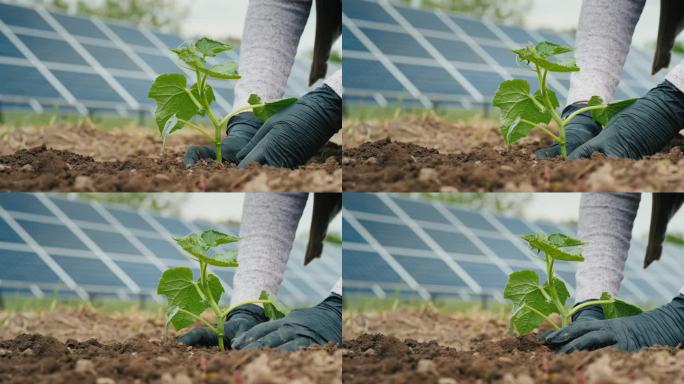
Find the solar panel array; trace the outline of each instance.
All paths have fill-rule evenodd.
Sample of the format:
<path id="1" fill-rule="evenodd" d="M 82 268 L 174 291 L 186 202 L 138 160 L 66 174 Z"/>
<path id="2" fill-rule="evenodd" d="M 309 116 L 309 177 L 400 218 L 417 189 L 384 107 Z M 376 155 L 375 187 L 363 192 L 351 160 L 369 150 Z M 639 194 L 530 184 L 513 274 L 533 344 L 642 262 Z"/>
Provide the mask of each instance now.
<path id="1" fill-rule="evenodd" d="M 15 193 L 0 194 L 0 292 L 7 293 L 31 294 L 40 297 L 56 294 L 86 298 L 94 296 L 118 297 L 123 299 L 150 296 L 159 299 L 154 293 L 162 271 L 171 266 L 192 267 L 197 277 L 200 273 L 194 262 L 185 257 L 171 237 L 213 228 L 237 235 L 238 227 L 225 227 L 186 221 L 153 213 L 106 205 L 90 201 L 72 200 L 45 194 Z M 296 240 L 278 296 L 285 304 L 292 305 L 314 304 L 326 297 L 341 273 L 341 248 L 330 245 L 324 246 L 324 256 L 303 267 L 305 244 Z M 234 270 L 227 268 L 214 268 L 213 272 L 221 279 L 226 290 L 225 300 L 230 295 Z"/>
<path id="2" fill-rule="evenodd" d="M 345 294 L 372 295 L 382 297 L 394 295 L 407 296 L 419 296 L 424 298 L 447 297 L 466 299 L 492 298 L 497 301 L 503 301 L 502 292 L 510 272 L 522 269 L 536 269 L 543 280 L 545 265 L 519 236 L 526 234 L 562 232 L 572 234 L 573 230 L 548 223 L 523 220 L 519 218 L 475 211 L 441 203 L 412 199 L 392 194 L 344 193 L 343 216 L 343 277 Z M 633 240 L 621 288 L 620 296 L 637 303 L 663 303 L 676 295 L 682 287 L 681 277 L 684 273 L 684 259 L 678 256 L 684 249 L 666 244 L 662 259 L 644 270 L 642 264 L 645 247 L 641 241 Z M 573 294 L 576 263 L 559 261 L 554 268 Z"/>
<path id="3" fill-rule="evenodd" d="M 343 11 L 343 60 L 345 102 L 385 106 L 393 104 L 413 105 L 427 107 L 475 107 L 489 104 L 502 80 L 517 78 L 527 79 L 536 91 L 536 74 L 519 66 L 510 50 L 532 42 L 546 40 L 574 46 L 574 39 L 570 36 L 542 30 L 527 30 L 519 27 L 436 10 L 429 10 L 407 7 L 384 0 L 345 0 Z M 615 98 L 620 99 L 642 96 L 664 78 L 664 70 L 652 77 L 650 69 L 652 56 L 640 49 L 632 48 L 628 57 Z M 553 74 L 549 79 L 549 84 L 559 95 L 559 100 L 565 97 L 570 85 L 569 74 Z"/>
<path id="4" fill-rule="evenodd" d="M 59 106 L 61 111 L 75 111 L 83 114 L 97 112 L 126 115 L 134 111 L 152 111 L 154 104 L 146 95 L 153 80 L 158 74 L 184 71 L 192 79 L 195 74 L 177 66 L 177 57 L 167 48 L 179 46 L 184 40 L 176 35 L 154 31 L 146 27 L 102 20 L 96 17 L 82 17 L 49 11 L 39 6 L 31 8 L 4 3 L 0 0 L 0 107 L 15 108 L 42 112 Z M 293 97 L 305 94 L 310 60 L 297 58 L 285 92 Z M 213 81 L 218 108 L 224 112 L 231 110 L 234 81 Z M 221 53 L 218 59 L 237 61 L 238 50 Z M 209 63 L 217 64 L 211 57 Z"/>

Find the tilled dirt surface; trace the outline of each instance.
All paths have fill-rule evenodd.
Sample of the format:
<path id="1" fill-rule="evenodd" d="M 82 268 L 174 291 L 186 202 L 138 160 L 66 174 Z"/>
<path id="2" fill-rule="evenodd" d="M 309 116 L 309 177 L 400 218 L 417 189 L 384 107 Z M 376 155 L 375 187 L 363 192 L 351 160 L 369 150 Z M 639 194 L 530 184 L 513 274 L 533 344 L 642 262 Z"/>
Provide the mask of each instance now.
<path id="1" fill-rule="evenodd" d="M 684 161 L 680 147 L 682 140 L 677 140 L 661 153 L 641 160 L 608 159 L 596 154 L 590 159 L 564 161 L 560 159 L 538 160 L 533 155 L 535 151 L 550 144 L 548 140 L 538 134 L 511 145 L 510 150 L 504 147 L 495 122 L 477 121 L 458 123 L 447 123 L 434 116 L 385 122 L 350 122 L 344 131 L 343 185 L 344 191 L 442 191 L 446 192 L 467 191 L 676 191 L 684 189 Z"/>
<path id="2" fill-rule="evenodd" d="M 138 128 L 107 130 L 101 129 L 87 123 L 57 125 L 47 128 L 27 128 L 10 130 L 0 139 L 0 191 L 151 191 L 341 191 L 342 176 L 341 163 L 341 146 L 330 143 L 305 165 L 293 170 L 254 165 L 246 169 L 240 169 L 233 165 L 219 165 L 213 162 L 204 162 L 188 169 L 182 162 L 184 152 L 190 144 L 208 145 L 202 137 L 188 134 L 179 134 L 169 139 L 166 149 L 162 152 L 161 141 L 155 132 Z"/>
<path id="3" fill-rule="evenodd" d="M 159 336 L 163 322 L 159 318 L 125 315 L 101 315 L 88 311 L 60 313 L 17 315 L 12 316 L 7 330 L 0 327 L 0 383 L 95 383 L 99 384 L 122 383 L 152 383 L 175 384 L 202 383 L 341 383 L 342 360 L 340 351 L 331 346 L 317 347 L 291 353 L 273 350 L 230 351 L 220 352 L 217 347 L 191 347 L 174 344 L 162 345 Z M 95 338 L 94 333 L 98 333 L 101 337 Z M 143 326 L 136 330 L 134 325 Z M 127 331 L 117 329 L 118 325 Z"/>
<path id="4" fill-rule="evenodd" d="M 344 340 L 342 352 L 344 362 L 343 383 L 436 383 L 443 384 L 466 383 L 673 383 L 684 381 L 684 349 L 656 348 L 636 353 L 629 353 L 609 349 L 560 355 L 540 344 L 536 336 L 515 337 L 507 335 L 506 320 L 479 313 L 457 314 L 450 315 L 432 311 L 400 310 L 394 312 L 359 314 L 345 314 Z"/>

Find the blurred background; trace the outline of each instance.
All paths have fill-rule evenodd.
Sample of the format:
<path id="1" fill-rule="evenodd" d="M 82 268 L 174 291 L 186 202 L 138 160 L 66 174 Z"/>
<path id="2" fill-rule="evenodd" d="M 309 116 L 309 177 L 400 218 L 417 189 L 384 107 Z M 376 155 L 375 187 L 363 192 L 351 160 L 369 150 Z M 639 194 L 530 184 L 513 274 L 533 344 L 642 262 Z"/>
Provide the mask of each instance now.
<path id="1" fill-rule="evenodd" d="M 427 303 L 450 310 L 458 311 L 471 308 L 505 309 L 507 305 L 502 293 L 509 273 L 522 269 L 537 269 L 541 280 L 545 279 L 544 264 L 520 237 L 525 234 L 562 232 L 571 235 L 576 235 L 580 193 L 425 193 L 393 194 L 345 193 L 343 216 L 343 271 L 345 304 L 353 310 L 391 309 L 401 305 L 423 306 Z M 651 211 L 651 194 L 644 193 L 634 227 L 632 242 L 620 294 L 624 298 L 647 307 L 668 302 L 682 287 L 681 275 L 684 271 L 684 261 L 679 256 L 684 250 L 681 239 L 684 232 L 684 215 L 675 216 L 668 228 L 668 233 L 674 235 L 673 241 L 666 242 L 662 259 L 644 270 L 643 265 Z M 559 277 L 565 281 L 572 295 L 574 291 L 576 262 L 557 262 L 554 268 Z"/>
<path id="2" fill-rule="evenodd" d="M 118 127 L 132 122 L 144 126 L 154 126 L 151 118 L 154 106 L 146 93 L 153 80 L 158 74 L 182 71 L 174 54 L 168 51 L 185 41 L 204 36 L 232 43 L 238 48 L 215 58 L 220 62 L 239 60 L 239 47 L 249 0 L 235 0 L 228 2 L 213 0 L 0 0 L 0 122 L 10 127 L 40 123 L 51 125 L 60 120 L 74 120 L 85 116 L 106 127 Z M 300 96 L 309 89 L 307 82 L 315 35 L 315 6 L 312 10 L 300 43 L 297 57 L 286 92 L 286 96 Z M 224 114 L 232 108 L 234 81 L 212 81 L 217 97 L 216 108 Z M 341 40 L 337 42 L 330 61 L 330 74 L 340 65 Z"/>
<path id="3" fill-rule="evenodd" d="M 451 120 L 460 120 L 476 117 L 496 117 L 496 111 L 490 110 L 491 100 L 501 81 L 512 78 L 530 79 L 534 89 L 535 77 L 518 64 L 511 50 L 531 42 L 546 40 L 575 47 L 574 36 L 582 2 L 578 0 L 559 2 L 548 0 L 349 0 L 344 3 L 344 56 L 346 116 L 354 119 L 389 118 L 404 114 L 423 114 L 430 111 Z M 648 1 L 636 29 L 631 50 L 615 98 L 620 99 L 642 96 L 663 78 L 667 70 L 662 70 L 652 77 L 650 69 L 658 29 L 659 1 Z M 549 82 L 563 104 L 569 85 L 569 74 L 554 73 Z M 671 67 L 684 58 L 681 37 L 674 50 Z"/>
<path id="4" fill-rule="evenodd" d="M 2 193 L 0 197 L 0 276 L 0 307 L 22 309 L 86 302 L 107 308 L 138 306 L 157 308 L 162 301 L 155 291 L 161 273 L 168 267 L 187 266 L 199 273 L 196 266 L 173 241 L 172 236 L 181 236 L 214 228 L 227 233 L 239 234 L 244 194 L 230 193 L 205 193 L 201 194 L 90 193 L 51 194 L 35 193 Z M 331 225 L 323 256 L 305 267 L 303 262 L 311 219 L 311 200 L 301 220 L 283 283 L 278 293 L 280 300 L 290 306 L 314 305 L 327 296 L 341 273 L 341 217 L 336 218 Z M 213 272 L 221 278 L 226 291 L 222 301 L 229 302 L 234 268 L 213 268 Z M 227 247 L 235 249 L 236 243 Z"/>

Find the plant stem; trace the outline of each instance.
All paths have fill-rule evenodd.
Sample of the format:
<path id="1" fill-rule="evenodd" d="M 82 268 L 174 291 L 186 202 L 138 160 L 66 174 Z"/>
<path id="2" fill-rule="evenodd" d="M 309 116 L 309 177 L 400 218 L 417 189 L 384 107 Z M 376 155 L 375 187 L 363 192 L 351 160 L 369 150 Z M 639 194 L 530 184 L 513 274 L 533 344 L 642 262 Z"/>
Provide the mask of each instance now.
<path id="1" fill-rule="evenodd" d="M 224 318 L 234 310 L 238 307 L 247 304 L 269 304 L 273 302 L 270 300 L 248 300 L 250 301 L 245 301 L 231 306 L 222 313 L 222 317 Z"/>
<path id="2" fill-rule="evenodd" d="M 199 126 L 189 121 L 178 119 L 178 120 L 182 122 L 186 125 L 194 129 L 199 132 L 207 138 L 212 142 L 214 141 L 214 138 L 203 129 Z"/>
<path id="3" fill-rule="evenodd" d="M 526 304 L 523 306 L 534 312 L 538 315 L 542 317 L 549 323 L 557 330 L 560 330 L 561 328 L 547 316 L 538 310 Z"/>
<path id="4" fill-rule="evenodd" d="M 608 106 L 606 105 L 596 105 L 594 106 L 589 106 L 581 108 L 577 110 L 572 113 L 565 119 L 564 120 L 565 124 L 566 124 L 579 114 L 589 111 L 593 110 L 604 109 Z"/>
<path id="5" fill-rule="evenodd" d="M 537 64 L 535 68 L 540 86 L 540 90 L 546 107 L 551 114 L 552 118 L 559 126 L 559 133 L 558 138 L 554 140 L 559 144 L 562 158 L 565 159 L 567 156 L 567 152 L 565 134 L 565 125 L 563 119 L 558 114 L 555 109 L 555 106 L 551 103 L 547 86 L 547 78 L 548 70 L 544 69 L 542 73 L 542 71 Z"/>
<path id="6" fill-rule="evenodd" d="M 549 285 L 549 290 L 554 303 L 557 309 L 559 314 L 561 315 L 562 327 L 566 327 L 568 322 L 568 317 L 566 313 L 567 312 L 565 306 L 561 303 L 555 288 L 554 279 L 553 269 L 554 261 L 550 256 L 546 255 L 547 275 L 547 281 Z"/>
<path id="7" fill-rule="evenodd" d="M 588 301 L 576 306 L 569 311 L 568 316 L 569 317 L 570 317 L 575 313 L 580 310 L 588 306 L 598 304 L 610 304 L 614 302 L 614 300 L 591 300 L 593 301 Z"/>
<path id="8" fill-rule="evenodd" d="M 212 332 L 216 333 L 216 328 L 209 323 L 209 322 L 197 315 L 196 315 L 193 313 L 183 309 L 179 309 L 179 313 L 180 312 L 184 313 L 203 323 L 212 330 Z"/>
<path id="9" fill-rule="evenodd" d="M 536 124 L 530 121 L 525 119 L 521 119 L 520 121 L 527 124 L 532 125 L 532 126 L 541 130 L 552 138 L 555 142 L 560 142 L 560 138 L 547 129 L 541 124 Z"/>
<path id="10" fill-rule="evenodd" d="M 204 109 L 202 105 L 195 97 L 190 90 L 191 89 L 186 88 L 184 89 L 186 93 L 191 99 L 195 105 L 199 110 L 203 110 Z"/>
<path id="11" fill-rule="evenodd" d="M 257 108 L 262 107 L 266 105 L 266 102 L 261 104 L 247 105 L 236 109 L 228 114 L 218 123 L 222 126 L 226 125 L 229 119 L 235 115 L 245 111 L 252 110 L 253 108 Z"/>

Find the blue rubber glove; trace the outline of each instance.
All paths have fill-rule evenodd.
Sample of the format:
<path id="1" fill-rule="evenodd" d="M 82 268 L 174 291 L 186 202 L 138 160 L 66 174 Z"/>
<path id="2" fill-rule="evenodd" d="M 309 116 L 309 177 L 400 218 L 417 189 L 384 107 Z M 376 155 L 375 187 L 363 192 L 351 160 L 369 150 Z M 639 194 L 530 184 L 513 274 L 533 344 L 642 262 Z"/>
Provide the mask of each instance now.
<path id="1" fill-rule="evenodd" d="M 227 136 L 221 141 L 222 159 L 224 162 L 228 162 L 236 164 L 239 163 L 237 155 L 239 151 L 245 147 L 254 136 L 263 124 L 263 122 L 254 116 L 253 112 L 244 112 L 234 116 L 228 121 L 227 128 Z M 184 156 L 184 165 L 189 166 L 195 165 L 199 161 L 203 159 L 212 160 L 216 159 L 216 155 L 215 146 L 193 146 L 189 147 Z"/>
<path id="2" fill-rule="evenodd" d="M 262 307 L 252 304 L 246 304 L 236 308 L 228 315 L 224 324 L 224 345 L 230 346 L 233 339 L 243 334 L 257 325 L 269 321 L 265 315 Z M 218 338 L 216 334 L 207 327 L 203 327 L 194 329 L 183 335 L 177 338 L 177 341 L 186 345 L 214 346 L 218 345 Z"/>
<path id="3" fill-rule="evenodd" d="M 594 304 L 583 308 L 576 312 L 572 316 L 572 324 L 584 321 L 597 320 L 604 320 L 605 318 L 603 308 L 600 304 Z M 574 304 L 577 306 L 585 302 L 584 301 Z M 591 301 L 595 299 L 591 299 L 586 301 Z"/>
<path id="4" fill-rule="evenodd" d="M 600 124 L 592 118 L 590 110 L 576 115 L 566 126 L 566 143 L 567 153 L 571 153 L 577 148 L 600 133 L 602 128 Z M 560 144 L 554 144 L 549 147 L 541 149 L 535 152 L 536 158 L 543 159 L 547 159 L 560 156 Z M 587 106 L 587 103 L 577 103 L 566 106 L 562 112 L 562 117 L 565 118 L 577 110 Z"/>
<path id="5" fill-rule="evenodd" d="M 314 307 L 294 310 L 282 319 L 268 322 L 257 326 L 233 340 L 231 345 L 233 349 L 276 348 L 292 352 L 313 344 L 324 344 L 329 343 L 340 344 L 342 339 L 342 296 L 332 293 L 328 298 Z"/>
<path id="6" fill-rule="evenodd" d="M 627 351 L 635 351 L 657 345 L 676 346 L 684 344 L 684 295 L 679 295 L 669 303 L 654 310 L 627 317 L 605 320 L 596 320 L 582 321 L 550 334 L 545 337 L 546 343 L 562 352 L 568 353 L 579 350 L 592 350 L 607 347 L 611 347 Z"/>
<path id="7" fill-rule="evenodd" d="M 611 157 L 620 157 L 636 159 L 653 154 L 663 149 L 684 126 L 684 94 L 672 84 L 666 80 L 651 90 L 643 97 L 613 117 L 598 135 L 570 153 L 569 159 L 589 158 L 595 152 L 599 152 Z"/>
<path id="8" fill-rule="evenodd" d="M 341 129 L 342 115 L 342 99 L 326 84 L 301 97 L 297 102 L 272 116 L 263 125 L 249 143 L 238 154 L 239 166 L 243 168 L 254 162 L 284 168 L 295 168 L 306 163 L 335 133 Z"/>

